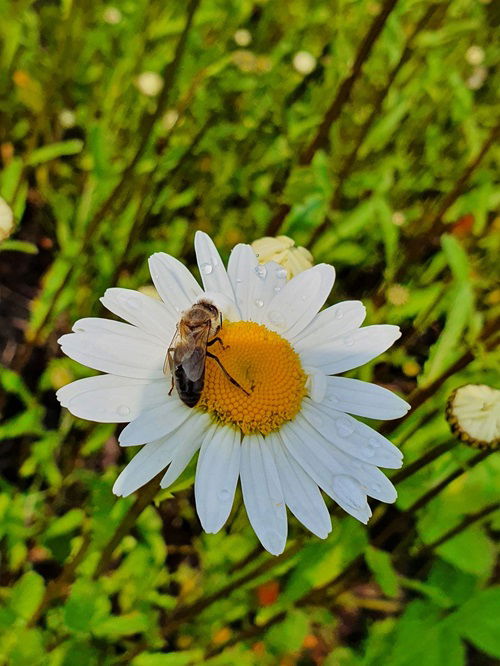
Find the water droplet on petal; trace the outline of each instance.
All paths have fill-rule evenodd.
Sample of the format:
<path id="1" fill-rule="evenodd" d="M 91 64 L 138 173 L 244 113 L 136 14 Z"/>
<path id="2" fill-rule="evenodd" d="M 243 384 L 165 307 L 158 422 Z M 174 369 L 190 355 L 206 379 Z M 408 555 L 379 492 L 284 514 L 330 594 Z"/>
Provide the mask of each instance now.
<path id="1" fill-rule="evenodd" d="M 213 268 L 212 264 L 208 263 L 202 263 L 200 267 L 202 274 L 207 275 L 211 274 L 213 270 Z"/>
<path id="2" fill-rule="evenodd" d="M 218 494 L 218 496 L 219 500 L 223 501 L 227 501 L 229 499 L 230 495 L 230 494 L 229 490 L 225 489 L 221 489 Z"/>
<path id="3" fill-rule="evenodd" d="M 286 324 L 286 320 L 282 313 L 276 310 L 273 310 L 269 312 L 268 316 L 269 322 L 275 326 L 282 328 L 287 325 Z"/>
<path id="4" fill-rule="evenodd" d="M 124 417 L 129 415 L 131 411 L 129 407 L 126 405 L 121 405 L 117 408 L 117 412 L 120 416 L 124 416 Z"/>
<path id="5" fill-rule="evenodd" d="M 365 457 L 370 458 L 372 458 L 375 454 L 375 447 L 368 441 L 365 446 L 364 449 L 364 453 Z"/>
<path id="6" fill-rule="evenodd" d="M 375 439 L 374 437 L 369 439 L 369 445 L 375 448 L 379 448 L 381 445 L 380 441 L 376 438 Z"/>
<path id="7" fill-rule="evenodd" d="M 244 281 L 240 278 L 237 278 L 236 281 L 239 285 L 240 284 Z"/>
<path id="8" fill-rule="evenodd" d="M 354 345 L 354 339 L 351 337 L 345 337 L 343 340 L 344 344 L 349 347 Z"/>
<path id="9" fill-rule="evenodd" d="M 336 425 L 339 435 L 343 437 L 346 437 L 350 435 L 354 432 L 354 426 L 352 422 L 346 417 L 342 417 L 336 420 Z"/>
<path id="10" fill-rule="evenodd" d="M 336 309 L 335 314 L 335 318 L 340 319 L 342 319 L 344 316 L 343 310 L 340 307 Z"/>
<path id="11" fill-rule="evenodd" d="M 264 302 L 260 299 L 256 299 L 255 301 L 255 305 L 260 308 L 262 308 L 264 306 Z"/>
<path id="12" fill-rule="evenodd" d="M 329 394 L 327 401 L 333 403 L 338 403 L 339 401 L 339 400 L 336 395 L 332 394 Z"/>
<path id="13" fill-rule="evenodd" d="M 265 278 L 267 274 L 267 268 L 266 270 L 265 266 L 259 265 L 257 266 L 256 266 L 254 270 L 256 274 L 259 278 L 263 279 Z"/>
<path id="14" fill-rule="evenodd" d="M 371 486 L 372 490 L 376 492 L 380 492 L 382 488 L 382 487 L 380 483 L 372 483 Z"/>
<path id="15" fill-rule="evenodd" d="M 339 496 L 345 506 L 353 510 L 361 510 L 365 505 L 366 497 L 358 483 L 353 477 L 346 475 L 334 475 L 332 482 L 334 492 Z"/>
<path id="16" fill-rule="evenodd" d="M 276 275 L 278 279 L 286 279 L 287 275 L 287 271 L 283 268 L 280 268 L 276 269 Z"/>
<path id="17" fill-rule="evenodd" d="M 274 291 L 276 294 L 280 292 L 281 291 L 281 287 L 277 286 L 275 288 L 274 286 Z"/>

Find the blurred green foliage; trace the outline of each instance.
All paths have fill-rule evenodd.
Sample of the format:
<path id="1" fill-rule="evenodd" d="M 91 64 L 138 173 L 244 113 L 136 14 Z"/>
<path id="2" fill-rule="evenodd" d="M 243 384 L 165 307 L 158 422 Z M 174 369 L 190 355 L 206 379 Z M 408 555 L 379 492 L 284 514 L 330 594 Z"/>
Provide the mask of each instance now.
<path id="1" fill-rule="evenodd" d="M 13 208 L 17 230 L 0 246 L 1 334 L 4 339 L 1 374 L 0 586 L 0 664 L 80 666 L 127 663 L 133 666 L 181 666 L 189 664 L 323 664 L 327 666 L 486 664 L 500 658 L 500 588 L 491 585 L 495 564 L 494 537 L 500 528 L 498 461 L 493 455 L 467 470 L 473 452 L 453 442 L 443 415 L 447 395 L 457 386 L 468 382 L 494 385 L 499 304 L 498 127 L 499 7 L 493 2 L 406 0 L 289 0 L 116 1 L 112 7 L 91 1 L 0 0 L 0 194 Z M 112 497 L 112 483 L 131 452 L 118 449 L 113 426 L 90 424 L 59 410 L 53 391 L 88 371 L 58 354 L 56 339 L 79 317 L 100 313 L 98 298 L 108 286 L 140 287 L 149 283 L 146 257 L 162 250 L 193 264 L 192 238 L 196 228 L 210 232 L 226 258 L 232 245 L 271 233 L 284 232 L 313 251 L 316 260 L 335 264 L 338 275 L 332 301 L 361 297 L 367 306 L 369 323 L 391 322 L 403 327 L 399 346 L 350 375 L 382 384 L 414 400 L 416 408 L 391 434 L 410 464 L 442 444 L 445 451 L 399 484 L 396 508 L 377 508 L 374 517 L 395 529 L 388 539 L 335 511 L 333 532 L 324 543 L 310 537 L 291 519 L 289 552 L 276 560 L 259 549 L 238 498 L 227 529 L 216 536 L 201 533 L 191 494 L 193 464 L 171 490 L 158 493 L 123 535 L 101 575 L 94 575 L 103 550 L 135 501 Z M 415 502 L 456 470 L 463 472 L 420 509 L 412 511 Z M 164 78 L 163 90 L 149 95 L 139 75 L 152 71 Z M 320 129 L 336 99 L 338 113 L 322 135 Z M 353 86 L 344 100 L 339 93 L 354 71 Z M 370 45 L 370 25 L 380 28 Z M 306 149 L 320 139 L 309 160 Z M 188 12 L 194 17 L 183 38 Z"/>

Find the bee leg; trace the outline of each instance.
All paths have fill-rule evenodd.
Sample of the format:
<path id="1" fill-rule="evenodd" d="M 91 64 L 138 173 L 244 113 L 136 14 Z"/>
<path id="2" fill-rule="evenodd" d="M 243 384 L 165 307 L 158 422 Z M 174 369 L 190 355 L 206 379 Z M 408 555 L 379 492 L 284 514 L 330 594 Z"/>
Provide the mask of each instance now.
<path id="1" fill-rule="evenodd" d="M 219 336 L 215 337 L 207 343 L 207 347 L 212 345 L 216 342 L 219 342 L 223 350 L 225 350 L 229 348 L 229 345 L 224 345 L 222 340 Z"/>
<path id="2" fill-rule="evenodd" d="M 169 389 L 168 395 L 171 396 L 175 385 L 175 383 L 173 375 L 172 374 L 171 384 L 170 391 Z"/>
<path id="3" fill-rule="evenodd" d="M 251 394 L 243 388 L 227 371 L 224 367 L 219 358 L 213 354 L 207 351 L 206 355 L 211 358 L 215 360 L 223 372 L 230 382 L 241 390 L 248 396 Z"/>

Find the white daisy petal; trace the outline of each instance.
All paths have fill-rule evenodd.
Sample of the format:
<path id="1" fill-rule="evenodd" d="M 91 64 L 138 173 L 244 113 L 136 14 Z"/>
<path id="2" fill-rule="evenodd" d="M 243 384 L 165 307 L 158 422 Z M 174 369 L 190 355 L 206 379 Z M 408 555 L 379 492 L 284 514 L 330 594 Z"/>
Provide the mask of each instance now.
<path id="1" fill-rule="evenodd" d="M 147 444 L 141 449 L 124 469 L 118 477 L 113 487 L 113 494 L 120 496 L 127 496 L 148 482 L 166 467 L 172 459 L 175 448 L 178 444 L 175 440 L 168 438 L 164 438 Z"/>
<path id="2" fill-rule="evenodd" d="M 166 352 L 166 347 L 154 336 L 148 334 L 133 326 L 119 322 L 96 318 L 88 318 L 77 321 L 73 328 L 75 333 L 64 335 L 58 341 L 64 353 L 74 360 L 96 370 L 126 377 L 145 378 L 163 378 L 163 365 Z"/>
<path id="3" fill-rule="evenodd" d="M 232 284 L 235 296 L 236 302 L 238 306 L 243 320 L 248 320 L 250 317 L 250 304 L 252 295 L 249 283 L 254 281 L 255 271 L 258 266 L 258 260 L 250 245 L 238 244 L 233 249 L 230 255 L 228 265 L 228 276 Z"/>
<path id="4" fill-rule="evenodd" d="M 401 336 L 399 327 L 391 325 L 373 325 L 354 330 L 341 337 L 337 337 L 324 344 L 307 348 L 300 352 L 301 359 L 304 365 L 320 368 L 326 374 L 338 374 L 353 369 L 370 361 L 384 352 Z"/>
<path id="5" fill-rule="evenodd" d="M 160 296 L 164 303 L 169 309 L 171 316 L 177 320 L 181 312 L 189 308 L 202 297 L 203 291 L 188 269 L 179 261 L 173 257 L 164 253 L 154 253 L 149 260 L 149 264 L 151 276 L 155 286 Z"/>
<path id="6" fill-rule="evenodd" d="M 161 480 L 160 485 L 163 488 L 167 488 L 177 480 L 187 466 L 194 455 L 200 447 L 204 434 L 209 426 L 210 422 L 210 418 L 206 413 L 196 412 L 173 434 L 179 444 L 175 451 L 172 461 L 166 473 Z"/>
<path id="7" fill-rule="evenodd" d="M 363 304 L 359 301 L 345 301 L 336 304 L 318 313 L 307 328 L 293 338 L 292 342 L 295 349 L 300 352 L 300 351 L 323 344 L 328 341 L 360 327 L 364 320 L 366 315 L 366 310 Z"/>
<path id="8" fill-rule="evenodd" d="M 288 282 L 271 301 L 263 317 L 262 322 L 271 329 L 290 339 L 299 334 L 310 323 L 324 303 L 332 288 L 335 277 L 335 272 L 332 266 L 324 264 L 319 264 L 301 273 Z"/>
<path id="9" fill-rule="evenodd" d="M 316 433 L 304 420 L 297 419 L 292 422 L 285 424 L 280 431 L 281 438 L 288 452 L 317 484 L 345 510 L 363 523 L 367 522 L 371 515 L 371 511 L 366 500 L 366 494 L 353 497 L 348 507 L 333 481 L 337 477 L 352 477 L 355 481 L 358 469 L 354 466 L 347 467 L 338 461 L 332 446 Z"/>
<path id="10" fill-rule="evenodd" d="M 163 303 L 137 291 L 120 288 L 111 288 L 106 290 L 105 294 L 100 300 L 106 308 L 126 321 L 157 337 L 168 347 L 176 328 L 178 316 L 174 317 L 172 311 Z"/>
<path id="11" fill-rule="evenodd" d="M 268 306 L 277 293 L 285 286 L 287 274 L 286 270 L 275 262 L 269 262 L 263 265 L 259 263 L 251 246 L 239 244 L 232 250 L 228 266 L 228 273 L 243 320 L 248 320 L 260 323 L 265 319 Z"/>
<path id="12" fill-rule="evenodd" d="M 341 469 L 343 474 L 352 476 L 357 479 L 366 494 L 381 501 L 391 503 L 395 501 L 397 494 L 393 485 L 387 477 L 375 466 L 379 458 L 388 457 L 386 451 L 377 452 L 376 458 L 367 463 L 366 458 L 360 458 L 361 453 L 356 446 L 352 446 L 352 456 L 350 451 L 342 440 L 336 440 L 338 444 L 342 444 L 343 448 L 333 443 L 334 437 L 326 437 L 307 421 L 305 413 L 297 418 L 295 424 L 308 439 L 315 438 L 315 445 L 321 449 L 325 457 L 330 457 L 330 462 L 325 462 L 326 466 L 331 468 L 335 475 Z M 384 438 L 373 431 L 368 426 L 364 426 L 370 430 L 372 435 L 377 435 L 383 442 Z M 401 467 L 401 458 L 398 463 L 394 462 L 393 467 Z M 363 440 L 354 436 L 352 442 L 358 442 Z M 400 451 L 396 449 L 394 456 L 401 456 Z M 351 419 L 358 425 L 365 425 Z"/>
<path id="13" fill-rule="evenodd" d="M 325 439 L 333 444 L 336 448 L 341 450 L 353 457 L 378 466 L 395 469 L 400 468 L 402 464 L 402 452 L 388 440 L 367 425 L 344 413 L 331 408 L 325 403 L 317 404 L 305 397 L 302 406 L 302 415 Z"/>
<path id="14" fill-rule="evenodd" d="M 306 386 L 310 398 L 315 402 L 321 403 L 325 398 L 327 391 L 327 379 L 330 379 L 326 375 L 317 369 L 311 368 L 304 368 L 304 371 L 308 378 Z"/>
<path id="15" fill-rule="evenodd" d="M 203 284 L 206 291 L 220 292 L 232 298 L 233 292 L 226 270 L 218 252 L 211 238 L 205 232 L 197 231 L 194 242 L 198 265 Z"/>
<path id="16" fill-rule="evenodd" d="M 140 445 L 162 437 L 172 432 L 176 429 L 187 419 L 191 416 L 191 410 L 175 396 L 172 395 L 161 405 L 142 412 L 139 416 L 123 429 L 119 436 L 118 440 L 121 446 L 129 446 Z"/>
<path id="17" fill-rule="evenodd" d="M 240 468 L 241 436 L 240 432 L 232 428 L 223 428 L 213 423 L 206 434 L 202 443 L 196 470 L 195 489 L 195 496 L 197 511 L 199 518 L 204 530 L 208 533 L 215 533 L 219 531 L 226 521 L 231 511 Z"/>
<path id="18" fill-rule="evenodd" d="M 111 375 L 102 375 L 78 380 L 67 385 L 57 391 L 56 395 L 62 406 L 68 408 L 71 413 L 77 417 L 93 421 L 112 423 L 128 422 L 135 419 L 145 410 L 162 405 L 168 398 L 169 384 L 164 380 L 156 380 L 136 379 Z"/>
<path id="19" fill-rule="evenodd" d="M 325 399 L 326 404 L 337 410 L 368 418 L 379 419 L 396 419 L 405 415 L 410 408 L 409 404 L 392 392 L 377 385 L 355 379 L 340 377 L 326 377 L 327 385 Z"/>
<path id="20" fill-rule="evenodd" d="M 331 532 L 331 521 L 329 513 L 316 483 L 303 469 L 287 451 L 278 434 L 266 436 L 266 445 L 271 447 L 280 479 L 286 505 L 301 523 L 318 537 L 324 539 Z"/>
<path id="21" fill-rule="evenodd" d="M 275 296 L 283 289 L 287 282 L 287 273 L 285 269 L 275 262 L 269 262 L 257 267 L 253 281 L 252 296 L 250 302 L 250 306 L 249 319 L 258 323 L 264 323 L 268 316 L 269 307 Z M 275 311 L 273 324 L 281 327 L 281 320 Z"/>
<path id="22" fill-rule="evenodd" d="M 275 555 L 282 553 L 285 547 L 287 534 L 287 525 L 286 510 L 280 481 L 272 453 L 261 435 L 250 435 L 243 439 L 241 450 L 240 473 L 243 497 L 248 517 L 252 526 L 263 546 L 271 553 Z"/>

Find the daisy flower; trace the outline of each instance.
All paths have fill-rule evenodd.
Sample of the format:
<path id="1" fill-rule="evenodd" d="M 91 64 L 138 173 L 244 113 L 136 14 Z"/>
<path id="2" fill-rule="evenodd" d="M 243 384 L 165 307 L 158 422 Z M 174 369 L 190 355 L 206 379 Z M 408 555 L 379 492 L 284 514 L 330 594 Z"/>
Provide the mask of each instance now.
<path id="1" fill-rule="evenodd" d="M 75 381 L 56 392 L 59 401 L 77 417 L 99 422 L 128 423 L 119 436 L 121 446 L 143 446 L 114 482 L 114 494 L 127 497 L 166 468 L 160 487 L 167 488 L 176 480 L 199 449 L 195 480 L 196 507 L 203 528 L 211 534 L 220 530 L 230 514 L 239 478 L 248 518 L 263 546 L 275 556 L 283 551 L 287 540 L 287 507 L 312 533 L 324 539 L 331 530 L 331 520 L 320 489 L 351 515 L 366 524 L 371 514 L 366 496 L 385 502 L 395 502 L 397 491 L 378 467 L 399 468 L 403 462 L 401 452 L 381 435 L 352 416 L 394 420 L 405 414 L 409 405 L 388 390 L 363 381 L 335 376 L 370 361 L 390 347 L 401 334 L 395 325 L 374 325 L 361 328 L 366 310 L 360 301 L 345 301 L 320 311 L 333 287 L 335 273 L 333 267 L 321 263 L 287 281 L 285 268 L 274 262 L 261 265 L 250 245 L 239 244 L 232 250 L 226 271 L 214 243 L 205 233 L 196 232 L 195 248 L 203 289 L 180 261 L 160 252 L 149 258 L 151 275 L 161 301 L 131 289 L 109 288 L 101 300 L 107 309 L 128 323 L 99 318 L 85 318 L 76 322 L 71 333 L 59 339 L 63 352 L 73 359 L 105 374 Z M 221 314 L 222 325 L 207 353 L 203 388 L 197 404 L 190 409 L 171 388 L 171 377 L 164 374 L 164 361 L 182 315 L 200 301 L 211 303 Z"/>

